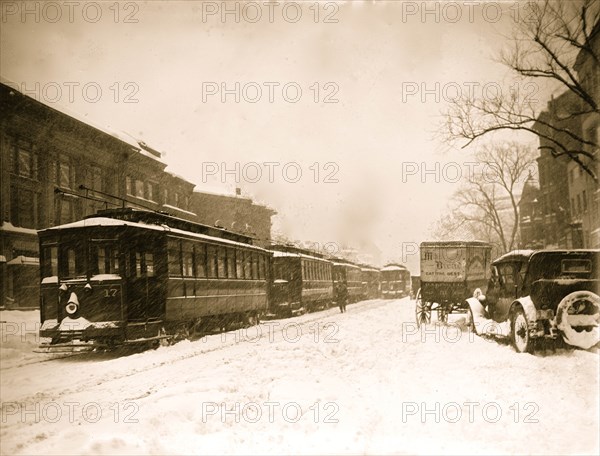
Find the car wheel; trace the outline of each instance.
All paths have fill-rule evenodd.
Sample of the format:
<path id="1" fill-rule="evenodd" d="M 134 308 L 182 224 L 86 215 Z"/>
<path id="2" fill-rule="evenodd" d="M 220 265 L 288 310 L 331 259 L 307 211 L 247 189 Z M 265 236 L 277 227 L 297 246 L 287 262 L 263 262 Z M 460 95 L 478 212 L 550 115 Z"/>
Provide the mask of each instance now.
<path id="1" fill-rule="evenodd" d="M 514 348 L 519 353 L 533 353 L 533 341 L 530 336 L 528 328 L 528 322 L 525 314 L 522 308 L 518 307 L 512 314 L 511 319 L 511 337 Z"/>

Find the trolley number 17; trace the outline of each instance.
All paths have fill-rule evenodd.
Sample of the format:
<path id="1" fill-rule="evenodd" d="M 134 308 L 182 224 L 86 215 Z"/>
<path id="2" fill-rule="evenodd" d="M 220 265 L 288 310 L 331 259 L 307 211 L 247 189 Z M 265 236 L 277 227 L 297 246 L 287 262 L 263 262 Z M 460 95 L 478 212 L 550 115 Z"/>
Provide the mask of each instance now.
<path id="1" fill-rule="evenodd" d="M 108 298 L 109 297 L 116 297 L 119 291 L 119 289 L 117 288 L 107 288 L 105 289 L 104 290 L 104 297 Z"/>

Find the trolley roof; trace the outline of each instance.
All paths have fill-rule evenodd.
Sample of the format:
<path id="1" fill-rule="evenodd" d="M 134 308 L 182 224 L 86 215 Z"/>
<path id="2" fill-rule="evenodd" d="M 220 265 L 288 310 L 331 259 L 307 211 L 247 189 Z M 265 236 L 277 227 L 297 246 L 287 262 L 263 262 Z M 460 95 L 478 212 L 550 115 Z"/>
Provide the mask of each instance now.
<path id="1" fill-rule="evenodd" d="M 408 270 L 404 265 L 394 264 L 388 264 L 381 269 L 381 271 L 397 271 L 401 270 L 404 271 Z"/>
<path id="2" fill-rule="evenodd" d="M 268 252 L 268 251 L 253 244 L 234 241 L 226 238 L 207 235 L 193 232 L 171 227 L 166 225 L 161 225 L 149 224 L 141 222 L 133 222 L 105 217 L 93 217 L 62 225 L 52 227 L 38 231 L 38 233 L 50 233 L 59 232 L 63 230 L 71 229 L 95 227 L 111 227 L 124 226 L 148 230 L 165 232 L 166 233 L 182 235 L 193 238 L 216 242 L 224 243 L 235 246 Z"/>
<path id="3" fill-rule="evenodd" d="M 237 242 L 251 244 L 253 238 L 248 235 L 232 232 L 224 229 L 177 217 L 164 212 L 134 209 L 135 208 L 120 208 L 116 209 L 100 210 L 95 214 L 84 218 L 106 217 L 125 221 L 158 225 L 165 225 L 169 227 L 191 232 L 193 233 L 202 234 L 217 238 L 223 238 Z"/>
<path id="4" fill-rule="evenodd" d="M 301 253 L 285 252 L 277 251 L 273 251 L 273 256 L 274 258 L 281 257 L 288 257 L 301 258 L 330 263 L 328 260 L 314 256 Z"/>
<path id="5" fill-rule="evenodd" d="M 316 251 L 291 245 L 285 244 L 273 244 L 268 247 L 268 249 L 274 252 L 278 252 L 291 254 L 287 256 L 291 256 L 295 254 L 308 256 L 314 258 L 321 259 L 325 259 L 324 255 Z M 278 255 L 281 256 L 286 256 L 284 255 Z"/>

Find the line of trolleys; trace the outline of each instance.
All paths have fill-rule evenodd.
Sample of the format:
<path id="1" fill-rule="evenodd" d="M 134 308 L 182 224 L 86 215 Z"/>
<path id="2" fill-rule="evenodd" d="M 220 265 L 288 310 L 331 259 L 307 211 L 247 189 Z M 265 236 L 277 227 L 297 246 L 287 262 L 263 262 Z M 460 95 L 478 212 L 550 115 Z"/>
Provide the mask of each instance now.
<path id="1" fill-rule="evenodd" d="M 57 349 L 76 346 L 105 347 L 174 340 L 192 335 L 257 324 L 262 316 L 283 317 L 365 299 L 405 297 L 411 293 L 410 273 L 404 266 L 391 264 L 381 270 L 285 245 L 274 245 L 266 249 L 253 245 L 251 237 L 173 217 L 163 213 L 126 208 L 102 211 L 79 221 L 39 231 L 41 276 L 40 297 L 41 321 L 40 336 L 51 340 L 45 347 Z"/>
<path id="2" fill-rule="evenodd" d="M 253 245 L 251 237 L 173 217 L 163 213 L 125 208 L 101 211 L 80 221 L 39 231 L 41 275 L 40 297 L 41 319 L 40 337 L 49 338 L 48 348 L 57 349 L 82 345 L 89 347 L 112 347 L 128 344 L 168 342 L 197 333 L 204 334 L 231 328 L 257 324 L 262 316 L 283 317 L 365 299 L 415 297 L 415 315 L 418 325 L 430 323 L 432 311 L 436 311 L 439 322 L 446 322 L 451 313 L 464 313 L 472 331 L 484 335 L 492 327 L 510 338 L 518 352 L 530 352 L 538 340 L 559 339 L 570 345 L 588 349 L 598 344 L 600 321 L 600 250 L 547 250 L 510 252 L 492 261 L 490 244 L 477 241 L 422 242 L 420 246 L 420 275 L 413 278 L 403 265 L 391 264 L 379 269 L 285 245 L 274 245 L 266 249 Z"/>

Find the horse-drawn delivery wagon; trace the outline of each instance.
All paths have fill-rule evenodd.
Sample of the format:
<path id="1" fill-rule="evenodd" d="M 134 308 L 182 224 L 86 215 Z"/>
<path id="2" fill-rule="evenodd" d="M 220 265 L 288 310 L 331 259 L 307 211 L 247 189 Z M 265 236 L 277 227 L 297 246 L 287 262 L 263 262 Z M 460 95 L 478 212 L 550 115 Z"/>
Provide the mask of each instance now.
<path id="1" fill-rule="evenodd" d="M 422 242 L 420 248 L 420 270 L 421 286 L 417 293 L 416 300 L 416 320 L 418 325 L 430 322 L 432 310 L 436 310 L 439 321 L 446 323 L 449 313 L 467 313 L 469 308 L 466 303 L 466 299 L 473 296 L 474 290 L 485 287 L 489 277 L 491 254 L 491 245 L 481 241 L 445 241 L 443 242 Z"/>

